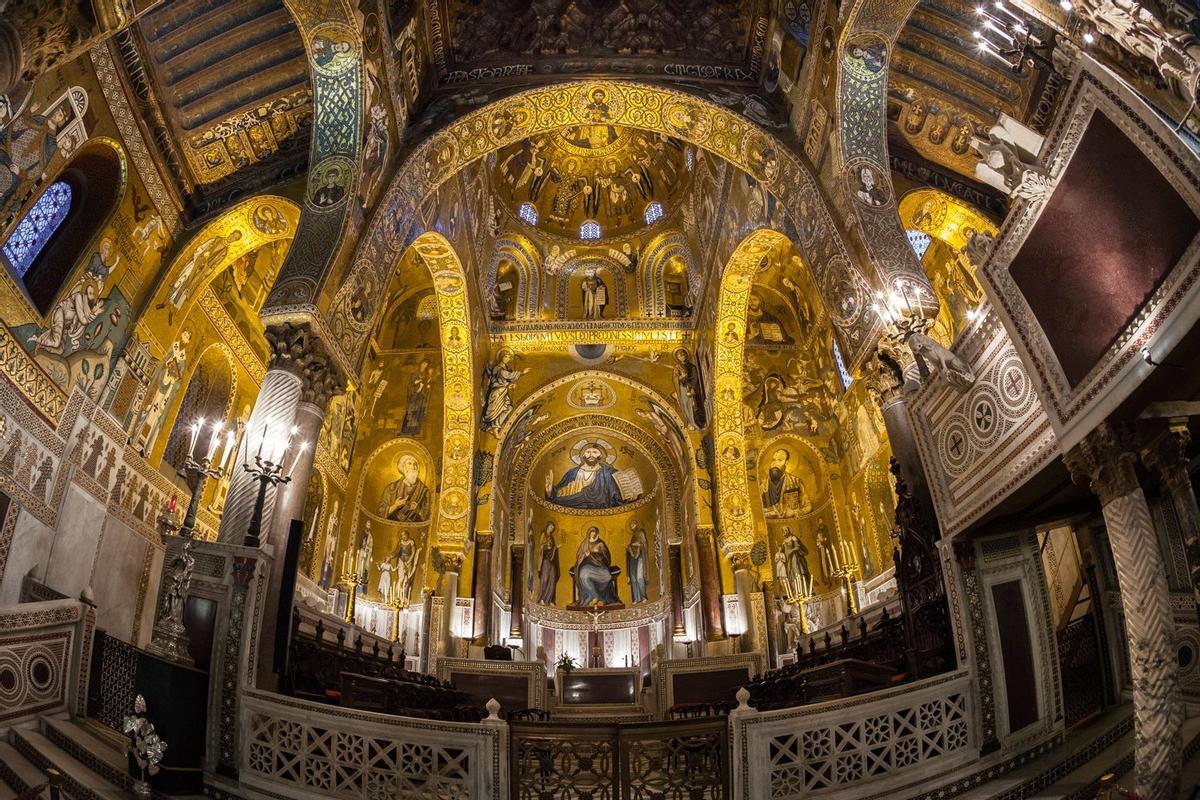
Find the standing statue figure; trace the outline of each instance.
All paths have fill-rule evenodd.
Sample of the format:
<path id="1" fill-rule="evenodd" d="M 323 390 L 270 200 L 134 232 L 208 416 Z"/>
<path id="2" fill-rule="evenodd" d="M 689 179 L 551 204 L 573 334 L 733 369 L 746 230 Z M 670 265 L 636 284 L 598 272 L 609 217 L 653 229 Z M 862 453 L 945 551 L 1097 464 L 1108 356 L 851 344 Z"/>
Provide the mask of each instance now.
<path id="1" fill-rule="evenodd" d="M 1125 50 L 1153 63 L 1163 77 L 1169 81 L 1175 81 L 1192 105 L 1188 114 L 1195 110 L 1200 72 L 1200 45 L 1190 33 L 1179 28 L 1169 27 L 1149 10 L 1134 0 L 1076 0 L 1072 10 L 1093 25 L 1099 34 L 1109 37 Z"/>
<path id="2" fill-rule="evenodd" d="M 485 368 L 483 386 L 484 401 L 480 423 L 481 430 L 496 432 L 503 426 L 514 408 L 510 393 L 512 386 L 531 369 L 527 368 L 518 370 L 513 368 L 516 355 L 510 348 L 502 348 L 493 363 Z"/>
<path id="3" fill-rule="evenodd" d="M 821 571 L 826 582 L 830 583 L 834 581 L 837 564 L 827 526 L 822 522 L 817 529 L 816 538 Z"/>
<path id="4" fill-rule="evenodd" d="M 545 605 L 554 605 L 556 598 L 556 588 L 560 575 L 559 552 L 559 546 L 555 537 L 556 527 L 555 523 L 551 521 L 546 524 L 542 534 L 540 553 L 540 560 L 537 575 L 536 592 L 535 601 Z"/>
<path id="5" fill-rule="evenodd" d="M 648 546 L 646 533 L 642 524 L 636 520 L 630 520 L 631 539 L 626 548 L 626 569 L 632 597 L 632 603 L 637 604 L 647 601 L 647 556 Z"/>
<path id="6" fill-rule="evenodd" d="M 195 560 L 191 553 L 192 542 L 189 538 L 179 554 L 172 560 L 172 570 L 167 582 L 167 587 L 164 593 L 162 616 L 163 620 L 182 626 L 183 615 L 188 591 L 194 568 Z"/>
<path id="7" fill-rule="evenodd" d="M 416 544 L 412 539 L 408 530 L 403 530 L 400 538 L 390 558 L 393 564 L 393 597 L 399 598 L 405 605 L 411 596 L 412 583 L 415 576 L 419 553 Z"/>
<path id="8" fill-rule="evenodd" d="M 588 320 L 598 320 L 603 318 L 608 299 L 608 293 L 607 286 L 596 270 L 591 270 L 584 278 L 581 287 L 583 307 L 583 319 Z"/>
<path id="9" fill-rule="evenodd" d="M 167 408 L 186 370 L 187 349 L 192 333 L 185 328 L 179 335 L 162 361 L 152 396 L 137 419 L 132 432 L 134 446 L 144 457 L 148 454 L 161 430 Z"/>

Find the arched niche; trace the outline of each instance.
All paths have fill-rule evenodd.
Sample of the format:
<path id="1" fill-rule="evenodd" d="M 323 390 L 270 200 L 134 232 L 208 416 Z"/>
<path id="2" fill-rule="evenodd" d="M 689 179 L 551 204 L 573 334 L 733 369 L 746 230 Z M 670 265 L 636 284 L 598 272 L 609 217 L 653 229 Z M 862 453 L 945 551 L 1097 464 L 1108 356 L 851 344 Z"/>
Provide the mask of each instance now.
<path id="1" fill-rule="evenodd" d="M 494 245 L 486 289 L 487 294 L 495 298 L 494 306 L 504 313 L 499 317 L 492 313 L 492 304 L 489 300 L 489 317 L 508 320 L 528 320 L 537 318 L 541 276 L 541 258 L 536 246 L 521 234 L 505 233 Z"/>
<path id="2" fill-rule="evenodd" d="M 655 318 L 679 318 L 689 316 L 695 303 L 692 289 L 703 285 L 696 263 L 683 235 L 676 232 L 656 238 L 644 249 L 640 260 L 643 267 L 641 271 L 643 316 Z"/>
<path id="3" fill-rule="evenodd" d="M 556 277 L 557 288 L 556 315 L 558 319 L 586 320 L 608 320 L 628 318 L 629 314 L 625 274 L 622 265 L 607 256 L 590 254 L 574 258 L 561 268 Z M 603 317 L 586 317 L 583 290 L 584 282 L 593 273 L 603 281 L 606 295 Z"/>
<path id="4" fill-rule="evenodd" d="M 102 246 L 97 240 L 116 212 L 126 187 L 127 167 L 124 152 L 114 140 L 98 137 L 89 140 L 76 151 L 53 180 L 47 182 L 30 208 L 31 212 L 45 194 L 61 183 L 69 189 L 70 201 L 68 211 L 37 255 L 20 276 L 20 280 L 38 314 L 46 314 L 76 273 L 83 255 Z M 17 235 L 25 219 L 23 218 L 9 235 Z"/>
<path id="5" fill-rule="evenodd" d="M 920 259 L 922 267 L 932 286 L 941 306 L 931 334 L 947 347 L 970 322 L 974 311 L 984 299 L 983 289 L 976 277 L 976 266 L 964 255 L 964 250 L 976 234 L 997 234 L 997 228 L 989 218 L 977 209 L 939 190 L 924 188 L 907 192 L 899 202 L 900 220 L 907 230 L 930 237 L 930 243 Z"/>
<path id="6" fill-rule="evenodd" d="M 196 448 L 199 454 L 207 453 L 213 434 L 212 423 L 218 422 L 226 429 L 236 393 L 237 372 L 232 351 L 224 343 L 215 343 L 208 346 L 194 362 L 186 379 L 186 389 L 177 397 L 177 401 L 168 418 L 172 420 L 171 432 L 161 450 L 162 460 L 180 474 L 184 471 L 192 438 L 192 426 L 202 418 L 206 423 L 198 434 Z M 152 450 L 151 457 L 156 455 Z"/>
<path id="7" fill-rule="evenodd" d="M 504 539 L 524 544 L 528 553 L 526 579 L 532 591 L 541 590 L 540 573 L 543 539 L 547 522 L 554 522 L 559 532 L 559 572 L 554 605 L 542 602 L 536 594 L 526 610 L 530 620 L 544 627 L 576 627 L 591 624 L 586 603 L 578 602 L 570 573 L 589 528 L 596 527 L 607 544 L 613 566 L 623 567 L 626 547 L 635 535 L 630 523 L 640 524 L 654 553 L 646 566 L 648 576 L 652 567 L 654 595 L 634 604 L 626 568 L 616 578 L 619 601 L 606 611 L 603 624 L 608 627 L 625 627 L 662 622 L 670 612 L 666 567 L 666 543 L 681 537 L 682 510 L 679 467 L 660 443 L 637 425 L 606 412 L 576 414 L 550 423 L 528 437 L 513 459 L 506 488 L 508 512 Z M 612 459 L 612 470 L 635 470 L 643 491 L 625 495 L 619 487 L 609 502 L 602 500 L 594 506 L 565 506 L 563 490 L 571 487 L 570 473 L 591 442 L 604 441 L 603 460 Z M 547 464 L 558 465 L 551 486 L 547 492 L 545 468 Z M 612 477 L 613 483 L 633 486 L 632 479 Z"/>

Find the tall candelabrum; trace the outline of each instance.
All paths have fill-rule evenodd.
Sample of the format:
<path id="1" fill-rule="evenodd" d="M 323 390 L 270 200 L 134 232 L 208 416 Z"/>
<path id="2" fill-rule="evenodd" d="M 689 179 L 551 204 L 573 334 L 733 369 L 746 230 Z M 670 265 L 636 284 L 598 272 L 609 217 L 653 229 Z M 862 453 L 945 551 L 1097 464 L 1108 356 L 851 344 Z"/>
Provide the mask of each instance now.
<path id="1" fill-rule="evenodd" d="M 1035 30 L 1036 26 L 1019 11 L 1000 0 L 978 4 L 975 10 L 975 18 L 978 26 L 972 33 L 976 50 L 981 54 L 997 59 L 1009 67 L 1014 74 L 1024 75 L 1033 65 L 1054 72 L 1055 66 L 1051 57 L 1055 42 L 1053 34 L 1049 31 Z M 1071 2 L 1059 2 L 1060 7 L 1070 11 Z M 1088 32 L 1083 40 L 1089 45 L 1094 39 Z"/>
<path id="2" fill-rule="evenodd" d="M 243 544 L 248 547 L 259 548 L 261 544 L 262 522 L 268 486 L 287 485 L 291 480 L 290 474 L 301 456 L 310 446 L 307 441 L 296 442 L 297 426 L 288 427 L 279 425 L 272 426 L 268 423 L 261 428 L 261 435 L 257 437 L 258 447 L 251 463 L 249 453 L 254 439 L 245 447 L 245 459 L 242 465 L 244 470 L 260 483 L 249 526 Z"/>
<path id="3" fill-rule="evenodd" d="M 191 436 L 188 453 L 184 466 L 184 474 L 192 495 L 178 535 L 187 538 L 193 538 L 197 514 L 208 478 L 218 478 L 226 472 L 231 465 L 236 448 L 237 426 L 225 433 L 222 420 L 212 420 L 210 437 L 203 456 L 198 448 L 200 437 L 207 424 L 205 418 L 199 418 L 191 427 Z"/>
<path id="4" fill-rule="evenodd" d="M 410 602 L 406 592 L 402 591 L 400 587 L 393 586 L 386 601 L 386 605 L 393 611 L 393 624 L 391 640 L 394 642 L 398 642 L 400 638 L 401 618 L 403 614 L 409 606 Z"/>
<path id="5" fill-rule="evenodd" d="M 778 577 L 782 597 L 786 604 L 792 607 L 795 611 L 801 635 L 806 635 L 810 632 L 804 608 L 814 595 L 814 581 L 812 575 L 800 575 L 795 577 Z"/>
<path id="6" fill-rule="evenodd" d="M 842 539 L 834 550 L 834 576 L 844 582 L 847 599 L 848 614 L 858 614 L 858 605 L 855 594 L 854 583 L 860 572 L 860 564 L 853 547 L 850 543 Z"/>
<path id="7" fill-rule="evenodd" d="M 354 624 L 355 618 L 356 595 L 359 586 L 365 586 L 365 582 L 362 578 L 362 565 L 357 551 L 352 550 L 346 552 L 343 558 L 342 571 L 338 584 L 348 595 L 344 620 L 350 624 Z"/>
<path id="8" fill-rule="evenodd" d="M 193 663 L 189 653 L 189 641 L 183 619 L 195 561 L 192 551 L 197 513 L 207 479 L 221 475 L 229 466 L 236 432 L 231 432 L 225 439 L 224 454 L 220 453 L 223 427 L 220 420 L 211 422 L 211 436 L 202 456 L 198 448 L 200 436 L 208 423 L 201 417 L 193 423 L 184 472 L 191 494 L 187 510 L 182 523 L 178 522 L 174 496 L 159 521 L 164 534 L 178 534 L 183 540 L 183 546 L 164 572 L 159 611 L 148 650 L 164 658 L 188 665 Z"/>

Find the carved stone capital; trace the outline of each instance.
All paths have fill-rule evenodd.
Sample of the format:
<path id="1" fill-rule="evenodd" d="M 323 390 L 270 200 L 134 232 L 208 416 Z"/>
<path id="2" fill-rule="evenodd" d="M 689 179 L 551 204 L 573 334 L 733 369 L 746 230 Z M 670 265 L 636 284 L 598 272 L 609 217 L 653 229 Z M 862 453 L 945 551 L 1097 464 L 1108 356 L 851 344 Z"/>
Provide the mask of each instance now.
<path id="1" fill-rule="evenodd" d="M 973 542 L 960 540 L 953 541 L 953 553 L 955 558 L 961 569 L 965 572 L 973 571 L 976 566 L 976 550 Z"/>
<path id="2" fill-rule="evenodd" d="M 737 552 L 729 556 L 732 569 L 735 573 L 745 570 L 751 570 L 753 567 L 750 557 L 748 553 Z"/>
<path id="3" fill-rule="evenodd" d="M 444 571 L 457 574 L 461 572 L 464 560 L 463 554 L 459 553 L 450 554 L 443 552 L 441 558 Z"/>
<path id="4" fill-rule="evenodd" d="M 488 551 L 492 550 L 494 542 L 494 534 L 489 532 L 476 532 L 475 537 L 476 547 L 482 551 Z"/>
<path id="5" fill-rule="evenodd" d="M 271 324 L 265 332 L 271 351 L 269 369 L 280 369 L 290 372 L 301 379 L 301 401 L 311 403 L 323 409 L 327 408 L 330 398 L 345 386 L 344 379 L 321 339 L 308 325 L 288 323 Z"/>
<path id="6" fill-rule="evenodd" d="M 863 376 L 867 386 L 877 397 L 882 406 L 901 396 L 904 383 L 903 362 L 901 354 L 889 344 L 885 345 L 891 339 L 883 339 L 877 352 L 866 363 Z M 907 354 L 907 349 L 901 345 L 901 349 Z"/>
<path id="7" fill-rule="evenodd" d="M 1190 476 L 1188 470 L 1189 460 L 1187 450 L 1190 439 L 1186 418 L 1180 425 L 1174 421 L 1150 440 L 1141 450 L 1141 458 L 1146 467 L 1158 474 L 1167 488 L 1173 493 L 1185 491 L 1190 483 Z"/>
<path id="8" fill-rule="evenodd" d="M 1077 484 L 1090 488 L 1105 505 L 1139 488 L 1135 467 L 1137 457 L 1136 452 L 1131 446 L 1126 432 L 1105 421 L 1063 457 L 1066 466 Z"/>

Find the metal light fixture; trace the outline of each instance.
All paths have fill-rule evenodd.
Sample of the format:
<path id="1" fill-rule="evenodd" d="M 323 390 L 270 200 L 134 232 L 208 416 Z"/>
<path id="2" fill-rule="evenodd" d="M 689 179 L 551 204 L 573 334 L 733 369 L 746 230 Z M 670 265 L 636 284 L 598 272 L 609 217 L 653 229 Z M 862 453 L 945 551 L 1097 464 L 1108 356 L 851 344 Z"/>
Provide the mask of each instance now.
<path id="1" fill-rule="evenodd" d="M 251 465 L 249 458 L 249 445 L 246 449 L 247 458 L 242 468 L 260 483 L 251 519 L 243 544 L 248 547 L 258 548 L 261 544 L 261 530 L 267 487 L 289 484 L 291 480 L 290 473 L 301 455 L 311 445 L 306 441 L 295 442 L 298 429 L 295 425 L 283 430 L 277 425 L 273 436 L 271 424 L 263 424 L 258 446 Z M 286 462 L 290 452 L 291 456 L 290 464 Z"/>
<path id="2" fill-rule="evenodd" d="M 996 58 L 1003 62 L 1016 74 L 1024 74 L 1029 66 L 1034 65 L 1052 71 L 1056 70 L 1050 56 L 1054 47 L 1053 34 L 1049 32 L 1041 33 L 1035 30 L 1033 24 L 1001 0 L 995 0 L 989 3 L 982 3 L 974 9 L 978 27 L 972 33 L 977 52 Z M 1072 7 L 1068 0 L 1061 0 L 1059 5 L 1068 10 Z"/>

